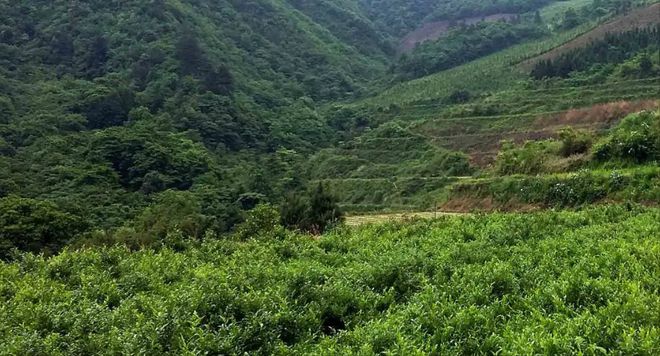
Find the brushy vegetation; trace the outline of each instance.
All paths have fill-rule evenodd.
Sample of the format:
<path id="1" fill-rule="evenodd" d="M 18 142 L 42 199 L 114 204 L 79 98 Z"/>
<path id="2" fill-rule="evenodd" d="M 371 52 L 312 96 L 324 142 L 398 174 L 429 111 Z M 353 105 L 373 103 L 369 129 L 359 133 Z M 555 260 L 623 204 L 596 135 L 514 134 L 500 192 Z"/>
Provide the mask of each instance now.
<path id="1" fill-rule="evenodd" d="M 473 208 L 478 209 L 478 203 L 487 200 L 498 208 L 515 208 L 523 204 L 548 207 L 577 207 L 607 200 L 623 202 L 630 201 L 657 204 L 660 200 L 660 169 L 658 169 L 660 140 L 660 111 L 643 111 L 626 117 L 608 133 L 597 139 L 587 134 L 568 129 L 561 131 L 557 140 L 530 141 L 518 146 L 509 142 L 504 144 L 493 167 L 495 177 L 465 180 L 448 187 L 449 192 L 446 196 L 449 201 L 473 201 Z"/>
<path id="2" fill-rule="evenodd" d="M 612 133 L 599 142 L 594 148 L 594 158 L 600 162 L 605 162 L 609 165 L 618 163 L 633 163 L 660 162 L 660 111 L 654 112 L 645 112 L 627 117 L 621 123 Z"/>
<path id="3" fill-rule="evenodd" d="M 320 354 L 376 353 L 409 354 L 475 354 L 482 353 L 529 354 L 619 353 L 652 355 L 660 352 L 660 289 L 660 210 L 628 206 L 612 206 L 576 212 L 552 212 L 464 217 L 371 226 L 353 230 L 337 230 L 317 240 L 287 232 L 281 236 L 243 242 L 230 240 L 210 241 L 198 245 L 186 242 L 173 248 L 132 252 L 120 247 L 65 252 L 51 259 L 25 254 L 17 262 L 0 264 L 0 349 L 6 354 L 200 354 Z"/>
<path id="4" fill-rule="evenodd" d="M 620 123 L 609 132 L 596 139 L 589 133 L 568 128 L 561 130 L 556 140 L 534 141 L 528 141 L 519 147 L 509 142 L 504 143 L 495 163 L 496 173 L 500 175 L 515 174 L 535 174 L 574 171 L 581 168 L 616 167 L 628 167 L 640 164 L 657 163 L 660 159 L 660 111 L 645 111 L 626 116 Z"/>
<path id="5" fill-rule="evenodd" d="M 660 169 L 653 166 L 643 168 L 639 167 L 631 170 L 582 170 L 578 172 L 563 174 L 529 175 L 516 175 L 463 181 L 448 187 L 449 192 L 447 196 L 448 204 L 459 204 L 464 201 L 468 203 L 463 209 L 485 210 L 492 209 L 514 210 L 526 206 L 552 208 L 570 208 L 581 207 L 605 201 L 632 202 L 640 202 L 656 205 L 660 199 Z"/>

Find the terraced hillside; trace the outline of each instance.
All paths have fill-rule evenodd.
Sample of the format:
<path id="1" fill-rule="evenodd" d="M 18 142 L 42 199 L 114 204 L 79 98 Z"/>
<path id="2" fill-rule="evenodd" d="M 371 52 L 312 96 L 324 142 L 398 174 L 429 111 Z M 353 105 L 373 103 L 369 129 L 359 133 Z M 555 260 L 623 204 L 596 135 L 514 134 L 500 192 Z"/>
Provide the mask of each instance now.
<path id="1" fill-rule="evenodd" d="M 409 211 L 430 209 L 448 198 L 449 190 L 444 188 L 466 181 L 464 176 L 489 171 L 500 153 L 503 141 L 521 144 L 528 140 L 537 141 L 558 138 L 566 126 L 597 136 L 603 135 L 627 115 L 643 110 L 657 109 L 660 104 L 660 70 L 639 76 L 619 75 L 623 69 L 636 65 L 643 54 L 613 66 L 606 76 L 595 77 L 582 74 L 566 79 L 529 80 L 529 70 L 519 64 L 548 53 L 568 44 L 585 43 L 576 40 L 616 28 L 624 32 L 627 28 L 616 25 L 632 19 L 639 19 L 638 25 L 649 26 L 660 22 L 656 14 L 644 15 L 659 9 L 656 3 L 604 23 L 587 23 L 577 28 L 559 33 L 547 39 L 525 43 L 458 67 L 431 76 L 397 85 L 376 96 L 352 105 L 353 110 L 371 112 L 372 120 L 397 126 L 405 135 L 398 137 L 375 137 L 371 132 L 346 143 L 350 150 L 329 152 L 317 155 L 314 162 L 319 166 L 333 162 L 351 162 L 349 173 L 315 172 L 314 179 L 327 182 L 339 196 L 346 209 L 356 211 L 380 210 L 393 211 Z M 443 166 L 434 166 L 428 162 L 441 161 L 446 150 L 456 156 L 467 155 L 471 167 L 458 174 Z M 558 11 L 555 4 L 542 13 L 549 17 Z M 660 60 L 657 47 L 649 47 L 648 51 Z M 424 165 L 426 170 L 407 169 Z M 660 63 L 656 60 L 653 65 L 660 69 Z M 383 161 L 389 161 L 388 165 L 378 165 Z M 369 142 L 369 148 L 362 142 Z"/>

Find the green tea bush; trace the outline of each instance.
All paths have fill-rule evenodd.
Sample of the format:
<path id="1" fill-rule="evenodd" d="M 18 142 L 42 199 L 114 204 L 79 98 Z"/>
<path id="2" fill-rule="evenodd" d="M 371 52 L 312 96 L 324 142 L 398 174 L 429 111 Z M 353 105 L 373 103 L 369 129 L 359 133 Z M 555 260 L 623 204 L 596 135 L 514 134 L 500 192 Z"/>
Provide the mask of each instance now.
<path id="1" fill-rule="evenodd" d="M 256 238 L 281 238 L 284 234 L 284 230 L 280 223 L 281 219 L 279 211 L 276 208 L 266 204 L 260 204 L 252 210 L 248 212 L 245 221 L 238 225 L 234 234 L 235 237 L 243 241 Z"/>
<path id="2" fill-rule="evenodd" d="M 209 240 L 178 252 L 169 248 L 133 251 L 121 246 L 66 251 L 54 257 L 21 254 L 13 263 L 0 262 L 0 354 L 374 354 L 589 354 L 602 353 L 655 355 L 660 351 L 660 297 L 657 290 L 660 283 L 660 210 L 638 206 L 608 206 L 577 211 L 479 215 L 366 226 L 355 229 L 338 229 L 315 240 L 306 235 L 288 234 L 287 239 L 255 238 L 247 240 Z"/>

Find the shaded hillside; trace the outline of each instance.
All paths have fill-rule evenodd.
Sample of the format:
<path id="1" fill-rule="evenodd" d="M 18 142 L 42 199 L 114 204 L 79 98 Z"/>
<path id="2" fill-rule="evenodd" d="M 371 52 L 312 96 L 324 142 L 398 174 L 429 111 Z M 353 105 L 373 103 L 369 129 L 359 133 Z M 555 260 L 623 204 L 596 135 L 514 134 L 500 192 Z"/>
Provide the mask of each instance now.
<path id="1" fill-rule="evenodd" d="M 473 25 L 481 22 L 506 21 L 510 20 L 516 17 L 516 14 L 496 14 L 480 17 L 474 17 L 463 19 L 448 21 L 436 21 L 425 24 L 419 28 L 407 34 L 400 42 L 398 48 L 398 53 L 404 53 L 412 51 L 417 45 L 426 41 L 437 39 L 445 35 L 456 25 Z"/>

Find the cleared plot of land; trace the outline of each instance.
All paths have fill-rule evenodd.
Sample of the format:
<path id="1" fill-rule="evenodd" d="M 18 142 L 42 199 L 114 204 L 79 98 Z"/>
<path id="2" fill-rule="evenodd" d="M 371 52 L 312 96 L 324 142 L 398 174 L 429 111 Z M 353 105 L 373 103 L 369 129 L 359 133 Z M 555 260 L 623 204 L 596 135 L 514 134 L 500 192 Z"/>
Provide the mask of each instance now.
<path id="1" fill-rule="evenodd" d="M 507 21 L 511 20 L 517 16 L 517 14 L 511 14 L 503 13 L 493 15 L 467 18 L 456 21 L 439 21 L 427 23 L 421 27 L 405 36 L 401 41 L 398 49 L 399 53 L 404 53 L 412 51 L 416 45 L 431 40 L 435 40 L 444 36 L 451 30 L 454 24 L 459 25 L 457 24 L 473 25 L 482 22 Z"/>

